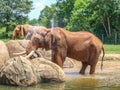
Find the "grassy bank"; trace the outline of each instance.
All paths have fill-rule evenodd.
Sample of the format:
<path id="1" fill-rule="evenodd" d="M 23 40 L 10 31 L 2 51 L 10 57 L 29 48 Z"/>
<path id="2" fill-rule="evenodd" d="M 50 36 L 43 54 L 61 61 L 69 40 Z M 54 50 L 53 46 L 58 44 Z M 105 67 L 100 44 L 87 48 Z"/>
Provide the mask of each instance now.
<path id="1" fill-rule="evenodd" d="M 113 53 L 120 54 L 120 45 L 114 45 L 106 44 L 104 45 L 105 53 Z"/>

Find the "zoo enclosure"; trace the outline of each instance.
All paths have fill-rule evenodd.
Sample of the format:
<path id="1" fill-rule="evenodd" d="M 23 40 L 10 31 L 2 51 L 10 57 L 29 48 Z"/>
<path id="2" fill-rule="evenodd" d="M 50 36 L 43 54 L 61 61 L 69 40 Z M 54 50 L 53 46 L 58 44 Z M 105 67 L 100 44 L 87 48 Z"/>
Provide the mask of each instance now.
<path id="1" fill-rule="evenodd" d="M 113 33 L 111 37 L 108 37 L 103 34 L 97 35 L 102 41 L 104 44 L 120 44 L 120 34 L 118 33 L 114 33 L 114 35 Z"/>

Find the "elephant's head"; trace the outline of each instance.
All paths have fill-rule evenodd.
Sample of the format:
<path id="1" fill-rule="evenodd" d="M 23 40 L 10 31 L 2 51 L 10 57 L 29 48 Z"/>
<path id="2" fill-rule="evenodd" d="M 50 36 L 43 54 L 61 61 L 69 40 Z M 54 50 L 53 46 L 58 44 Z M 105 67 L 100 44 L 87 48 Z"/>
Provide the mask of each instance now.
<path id="1" fill-rule="evenodd" d="M 49 50 L 51 47 L 51 34 L 49 29 L 44 29 L 39 32 L 35 32 L 32 36 L 31 39 L 28 44 L 26 48 L 26 54 L 28 54 L 32 51 L 34 51 L 38 49 L 39 48 L 46 48 L 44 49 Z"/>
<path id="2" fill-rule="evenodd" d="M 13 33 L 12 39 L 15 40 L 16 38 L 16 36 L 25 36 L 25 32 L 24 27 L 23 25 L 17 25 L 14 30 Z"/>

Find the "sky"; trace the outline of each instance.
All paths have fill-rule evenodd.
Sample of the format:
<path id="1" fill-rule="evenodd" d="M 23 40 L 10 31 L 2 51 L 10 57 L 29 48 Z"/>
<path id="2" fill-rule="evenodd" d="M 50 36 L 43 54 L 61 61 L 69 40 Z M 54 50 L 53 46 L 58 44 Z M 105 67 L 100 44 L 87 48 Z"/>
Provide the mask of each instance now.
<path id="1" fill-rule="evenodd" d="M 28 15 L 28 16 L 30 20 L 36 18 L 37 20 L 40 14 L 40 12 L 43 8 L 44 9 L 45 6 L 50 6 L 52 4 L 56 3 L 56 0 L 32 0 L 33 2 L 33 8 L 35 9 L 31 10 L 31 11 Z"/>

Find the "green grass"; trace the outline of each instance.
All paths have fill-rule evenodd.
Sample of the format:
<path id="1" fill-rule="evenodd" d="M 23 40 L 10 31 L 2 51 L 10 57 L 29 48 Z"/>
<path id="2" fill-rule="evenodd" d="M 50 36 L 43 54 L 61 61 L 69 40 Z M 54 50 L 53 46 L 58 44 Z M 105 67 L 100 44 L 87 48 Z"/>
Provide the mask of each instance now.
<path id="1" fill-rule="evenodd" d="M 105 53 L 113 53 L 120 54 L 120 45 L 114 45 L 106 44 L 104 45 Z"/>

